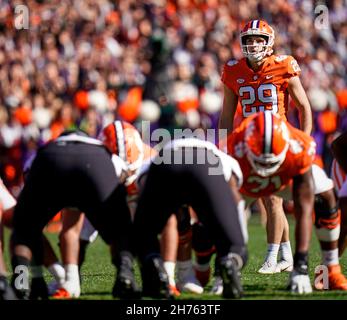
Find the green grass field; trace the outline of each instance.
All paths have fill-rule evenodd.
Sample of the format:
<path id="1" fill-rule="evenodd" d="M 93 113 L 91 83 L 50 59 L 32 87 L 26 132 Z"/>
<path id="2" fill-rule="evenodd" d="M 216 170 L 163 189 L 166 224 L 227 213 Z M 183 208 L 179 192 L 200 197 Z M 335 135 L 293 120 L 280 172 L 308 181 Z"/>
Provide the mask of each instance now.
<path id="1" fill-rule="evenodd" d="M 247 266 L 244 268 L 242 278 L 245 294 L 243 299 L 247 300 L 252 299 L 336 299 L 347 299 L 347 292 L 331 291 L 318 292 L 316 291 L 312 294 L 303 296 L 293 295 L 285 290 L 288 279 L 288 273 L 284 273 L 272 275 L 261 275 L 256 272 L 262 264 L 266 249 L 266 237 L 265 228 L 261 226 L 258 215 L 254 215 L 250 220 L 249 225 L 249 260 Z M 99 300 L 112 299 L 111 292 L 114 282 L 114 278 L 115 270 L 110 261 L 110 256 L 107 247 L 99 237 L 96 242 L 88 248 L 86 261 L 82 268 L 82 294 L 80 299 L 87 300 Z M 317 239 L 313 231 L 311 244 L 310 259 L 310 275 L 312 280 L 315 266 L 319 265 L 321 256 Z M 219 299 L 219 297 L 207 294 L 198 295 L 182 294 L 178 299 L 197 299 L 202 300 L 215 299 Z M 294 244 L 293 231 L 294 229 L 293 218 L 289 217 L 291 229 L 291 233 L 292 247 Z M 56 235 L 49 234 L 49 237 L 58 252 Z M 347 254 L 340 260 L 344 270 L 347 270 Z M 53 279 L 48 273 L 46 274 L 47 282 Z M 4 255 L 8 264 L 9 258 L 7 250 Z M 205 291 L 209 292 L 211 285 L 211 280 Z M 139 272 L 137 276 L 139 279 Z"/>

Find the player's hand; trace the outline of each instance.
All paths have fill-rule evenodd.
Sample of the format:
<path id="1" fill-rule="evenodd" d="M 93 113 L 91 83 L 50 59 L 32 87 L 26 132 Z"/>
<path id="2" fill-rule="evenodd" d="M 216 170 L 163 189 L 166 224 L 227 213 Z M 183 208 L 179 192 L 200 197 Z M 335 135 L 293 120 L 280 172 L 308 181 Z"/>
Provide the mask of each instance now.
<path id="1" fill-rule="evenodd" d="M 301 294 L 307 294 L 312 293 L 312 288 L 309 276 L 306 271 L 305 273 L 304 273 L 294 269 L 290 276 L 290 282 L 289 280 L 288 291 L 289 289 L 292 293 Z"/>
<path id="2" fill-rule="evenodd" d="M 45 280 L 41 277 L 37 277 L 39 278 L 34 278 L 32 279 L 30 295 L 30 299 L 35 300 L 41 299 L 43 300 L 47 300 L 48 298 L 48 289 Z"/>

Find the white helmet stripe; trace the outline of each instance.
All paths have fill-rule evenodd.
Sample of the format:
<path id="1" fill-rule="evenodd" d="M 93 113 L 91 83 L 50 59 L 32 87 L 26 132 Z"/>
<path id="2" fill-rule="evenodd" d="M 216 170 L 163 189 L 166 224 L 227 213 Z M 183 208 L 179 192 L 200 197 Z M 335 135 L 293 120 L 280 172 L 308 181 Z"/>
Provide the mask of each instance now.
<path id="1" fill-rule="evenodd" d="M 257 28 L 258 20 L 253 20 L 252 23 L 252 29 L 253 29 Z"/>
<path id="2" fill-rule="evenodd" d="M 122 160 L 127 161 L 126 156 L 126 152 L 125 139 L 124 132 L 121 121 L 115 121 L 114 123 L 116 131 L 118 148 L 118 155 Z"/>
<path id="3" fill-rule="evenodd" d="M 264 154 L 268 154 L 272 153 L 272 131 L 273 127 L 272 118 L 272 112 L 268 111 L 265 111 L 264 114 L 265 135 L 264 140 Z"/>

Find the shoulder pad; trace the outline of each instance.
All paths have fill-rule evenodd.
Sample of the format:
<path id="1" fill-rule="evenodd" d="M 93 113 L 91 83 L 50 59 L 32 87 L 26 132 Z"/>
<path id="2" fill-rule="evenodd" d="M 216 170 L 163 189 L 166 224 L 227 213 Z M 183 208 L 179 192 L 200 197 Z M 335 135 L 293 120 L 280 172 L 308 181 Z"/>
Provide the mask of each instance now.
<path id="1" fill-rule="evenodd" d="M 276 56 L 275 60 L 276 62 L 280 62 L 285 60 L 290 56 L 286 55 L 280 55 Z"/>

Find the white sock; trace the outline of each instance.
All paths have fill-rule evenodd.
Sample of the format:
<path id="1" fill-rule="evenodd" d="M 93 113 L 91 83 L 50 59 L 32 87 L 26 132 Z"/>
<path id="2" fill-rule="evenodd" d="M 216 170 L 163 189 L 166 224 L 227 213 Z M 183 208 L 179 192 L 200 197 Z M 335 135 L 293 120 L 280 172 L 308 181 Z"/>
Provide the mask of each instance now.
<path id="1" fill-rule="evenodd" d="M 288 242 L 282 242 L 280 245 L 281 258 L 286 261 L 291 262 L 293 261 L 293 257 L 291 248 L 290 241 L 286 241 Z"/>
<path id="2" fill-rule="evenodd" d="M 269 262 L 269 263 L 273 265 L 277 264 L 277 257 L 280 245 L 279 244 L 269 243 L 268 246 L 267 255 L 265 260 Z"/>
<path id="3" fill-rule="evenodd" d="M 60 263 L 56 262 L 52 264 L 48 267 L 48 269 L 49 271 L 54 278 L 55 280 L 58 284 L 60 286 L 65 282 L 65 278 L 66 276 L 64 267 L 60 264 Z"/>
<path id="4" fill-rule="evenodd" d="M 176 285 L 175 280 L 175 269 L 176 263 L 171 261 L 164 261 L 163 264 L 164 268 L 168 275 L 169 283 L 170 285 L 174 286 Z"/>
<path id="5" fill-rule="evenodd" d="M 327 266 L 334 265 L 338 265 L 339 263 L 338 248 L 330 250 L 322 250 L 322 264 Z"/>
<path id="6" fill-rule="evenodd" d="M 65 265 L 66 276 L 66 280 L 63 285 L 63 289 L 64 288 L 71 294 L 77 297 L 80 295 L 81 288 L 80 287 L 80 282 L 78 269 L 78 265 L 72 264 L 69 264 Z"/>
<path id="7" fill-rule="evenodd" d="M 79 278 L 78 265 L 74 264 L 67 264 L 66 266 L 65 264 L 66 280 L 67 281 L 78 282 L 79 284 Z"/>

